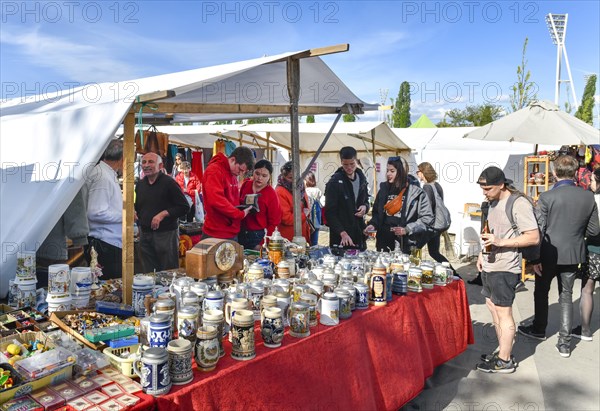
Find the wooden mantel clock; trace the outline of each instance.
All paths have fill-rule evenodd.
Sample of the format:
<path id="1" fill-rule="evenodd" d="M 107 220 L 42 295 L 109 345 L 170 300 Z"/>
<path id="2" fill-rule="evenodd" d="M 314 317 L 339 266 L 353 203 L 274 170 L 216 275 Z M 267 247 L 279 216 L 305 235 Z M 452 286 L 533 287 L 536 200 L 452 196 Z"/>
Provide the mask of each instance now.
<path id="1" fill-rule="evenodd" d="M 238 243 L 234 241 L 214 238 L 209 238 L 200 241 L 191 249 L 186 252 L 186 275 L 201 279 L 209 277 L 232 272 L 236 272 L 243 268 L 243 247 Z"/>

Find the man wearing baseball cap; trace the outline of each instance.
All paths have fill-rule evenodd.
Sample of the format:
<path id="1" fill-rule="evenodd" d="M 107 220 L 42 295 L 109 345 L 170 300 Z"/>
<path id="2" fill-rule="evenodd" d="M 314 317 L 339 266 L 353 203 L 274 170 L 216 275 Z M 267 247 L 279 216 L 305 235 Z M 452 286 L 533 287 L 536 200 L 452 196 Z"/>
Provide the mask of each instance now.
<path id="1" fill-rule="evenodd" d="M 518 228 L 518 233 L 513 229 L 506 212 L 507 200 L 516 190 L 510 186 L 512 181 L 506 178 L 504 173 L 499 167 L 490 166 L 482 172 L 477 182 L 481 187 L 486 198 L 489 203 L 488 222 L 490 233 L 481 235 L 484 247 L 492 246 L 488 254 L 483 251 L 478 255 L 477 268 L 482 274 L 483 287 L 482 292 L 492 316 L 499 344 L 497 352 L 482 356 L 482 362 L 477 365 L 478 370 L 490 373 L 513 373 L 518 365 L 511 354 L 515 333 L 515 324 L 512 312 L 512 306 L 515 296 L 515 287 L 519 280 L 521 272 L 521 255 L 517 247 L 525 247 L 538 244 L 540 240 L 538 226 L 531 203 L 525 197 L 520 197 L 515 200 L 512 211 L 514 220 Z"/>

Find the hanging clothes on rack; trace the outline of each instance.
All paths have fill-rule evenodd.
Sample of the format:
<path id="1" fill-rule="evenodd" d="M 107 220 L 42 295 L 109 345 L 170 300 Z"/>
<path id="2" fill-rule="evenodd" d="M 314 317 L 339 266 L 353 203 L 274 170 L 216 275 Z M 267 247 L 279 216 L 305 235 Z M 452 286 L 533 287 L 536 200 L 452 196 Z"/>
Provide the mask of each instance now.
<path id="1" fill-rule="evenodd" d="M 197 151 L 192 152 L 192 159 L 191 164 L 192 172 L 196 174 L 198 177 L 200 181 L 202 181 L 204 168 L 203 163 L 203 150 L 201 149 Z"/>

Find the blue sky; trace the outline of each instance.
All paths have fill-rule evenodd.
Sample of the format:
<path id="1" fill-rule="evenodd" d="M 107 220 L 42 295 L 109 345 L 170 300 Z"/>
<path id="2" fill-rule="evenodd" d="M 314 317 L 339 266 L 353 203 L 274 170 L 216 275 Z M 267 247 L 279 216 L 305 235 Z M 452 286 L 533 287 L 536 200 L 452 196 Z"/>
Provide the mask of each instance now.
<path id="1" fill-rule="evenodd" d="M 231 2 L 209 1 L 110 1 L 1 2 L 0 46 L 2 98 L 42 93 L 69 86 L 71 82 L 82 83 L 124 80 L 225 63 L 285 52 L 345 43 L 350 43 L 350 52 L 323 57 L 325 61 L 356 94 L 367 102 L 380 103 L 380 89 L 389 89 L 388 97 L 396 97 L 401 81 L 413 82 L 411 113 L 414 121 L 423 112 L 437 122 L 448 109 L 489 102 L 509 106 L 510 87 L 516 80 L 516 71 L 525 37 L 530 38 L 527 52 L 528 66 L 541 98 L 554 100 L 556 47 L 551 41 L 544 19 L 547 13 L 569 13 L 566 44 L 578 101 L 583 94 L 584 75 L 600 72 L 600 10 L 598 1 L 404 1 L 400 2 L 376 1 L 282 1 Z M 566 101 L 567 89 L 563 86 L 560 101 Z M 377 119 L 377 113 L 364 115 L 363 119 Z"/>

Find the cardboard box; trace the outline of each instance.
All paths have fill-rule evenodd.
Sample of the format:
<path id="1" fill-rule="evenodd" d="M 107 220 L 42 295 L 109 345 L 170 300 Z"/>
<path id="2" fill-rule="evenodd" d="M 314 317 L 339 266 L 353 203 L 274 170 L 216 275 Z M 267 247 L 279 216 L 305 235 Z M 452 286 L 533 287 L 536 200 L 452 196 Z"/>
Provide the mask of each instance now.
<path id="1" fill-rule="evenodd" d="M 5 402 L 15 397 L 24 395 L 45 387 L 51 384 L 55 384 L 72 378 L 73 365 L 70 365 L 40 379 L 31 381 L 27 381 L 20 385 L 4 391 L 0 392 L 0 404 Z"/>

